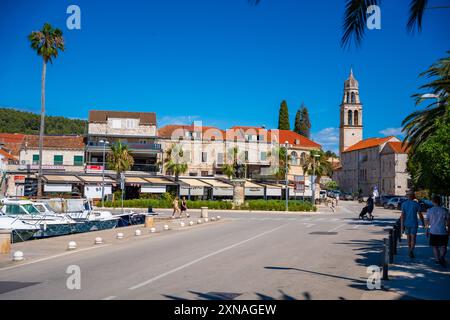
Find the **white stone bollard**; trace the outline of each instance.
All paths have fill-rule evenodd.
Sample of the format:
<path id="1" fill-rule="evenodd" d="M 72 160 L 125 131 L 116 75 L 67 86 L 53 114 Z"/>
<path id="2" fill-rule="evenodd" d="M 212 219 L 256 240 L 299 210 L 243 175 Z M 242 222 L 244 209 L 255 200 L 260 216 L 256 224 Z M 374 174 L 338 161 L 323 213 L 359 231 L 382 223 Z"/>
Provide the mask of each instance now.
<path id="1" fill-rule="evenodd" d="M 169 226 L 168 225 L 164 225 L 164 230 L 169 230 Z"/>
<path id="2" fill-rule="evenodd" d="M 208 207 L 201 207 L 201 218 L 208 218 Z"/>
<path id="3" fill-rule="evenodd" d="M 73 250 L 77 248 L 77 245 L 75 241 L 70 241 L 68 244 L 68 250 Z"/>
<path id="4" fill-rule="evenodd" d="M 184 227 L 185 225 L 184 221 L 183 223 L 182 221 L 180 224 L 181 227 Z"/>
<path id="5" fill-rule="evenodd" d="M 140 236 L 141 234 L 141 230 L 137 229 L 136 231 L 135 229 L 135 236 Z"/>
<path id="6" fill-rule="evenodd" d="M 209 220 L 210 219 L 206 218 L 204 219 L 205 223 L 209 221 Z"/>
<path id="7" fill-rule="evenodd" d="M 193 220 L 192 222 L 191 220 L 189 223 L 190 226 L 193 226 L 194 224 Z"/>
<path id="8" fill-rule="evenodd" d="M 102 244 L 102 238 L 100 237 L 96 237 L 94 243 L 95 244 Z"/>
<path id="9" fill-rule="evenodd" d="M 219 220 L 222 218 L 219 216 L 216 217 L 218 221 Z"/>
<path id="10" fill-rule="evenodd" d="M 123 239 L 124 237 L 123 233 L 117 233 L 116 238 L 119 239 Z"/>
<path id="11" fill-rule="evenodd" d="M 216 219 L 217 218 L 213 217 L 212 216 L 211 221 L 216 221 Z"/>
<path id="12" fill-rule="evenodd" d="M 155 233 L 156 232 L 156 228 L 152 227 L 150 230 L 150 233 Z"/>
<path id="13" fill-rule="evenodd" d="M 22 261 L 24 259 L 23 254 L 23 252 L 21 251 L 15 251 L 13 255 L 13 259 L 11 260 L 16 261 Z"/>
<path id="14" fill-rule="evenodd" d="M 199 224 L 203 223 L 202 222 L 202 220 L 200 219 L 196 222 Z"/>

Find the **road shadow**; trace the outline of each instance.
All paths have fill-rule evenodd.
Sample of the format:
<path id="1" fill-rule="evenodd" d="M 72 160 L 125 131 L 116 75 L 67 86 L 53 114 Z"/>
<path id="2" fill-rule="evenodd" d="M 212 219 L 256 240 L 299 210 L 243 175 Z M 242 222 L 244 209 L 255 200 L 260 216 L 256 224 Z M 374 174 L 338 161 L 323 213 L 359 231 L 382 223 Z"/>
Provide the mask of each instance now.
<path id="1" fill-rule="evenodd" d="M 9 292 L 28 287 L 40 284 L 39 282 L 26 282 L 8 281 L 0 281 L 0 294 L 8 293 Z"/>
<path id="2" fill-rule="evenodd" d="M 235 299 L 242 295 L 242 293 L 226 292 L 206 292 L 206 293 L 194 291 L 187 291 L 195 296 L 195 298 L 189 299 L 177 296 L 164 294 L 163 296 L 169 299 L 176 300 L 199 300 L 197 299 L 206 300 L 226 300 L 230 301 Z M 269 301 L 276 300 L 299 300 L 294 297 L 286 293 L 282 290 L 278 290 L 280 295 L 276 297 L 274 296 L 270 296 L 266 294 L 255 292 L 258 301 L 259 300 Z M 302 295 L 305 300 L 311 300 L 311 295 L 307 292 L 303 292 Z"/>

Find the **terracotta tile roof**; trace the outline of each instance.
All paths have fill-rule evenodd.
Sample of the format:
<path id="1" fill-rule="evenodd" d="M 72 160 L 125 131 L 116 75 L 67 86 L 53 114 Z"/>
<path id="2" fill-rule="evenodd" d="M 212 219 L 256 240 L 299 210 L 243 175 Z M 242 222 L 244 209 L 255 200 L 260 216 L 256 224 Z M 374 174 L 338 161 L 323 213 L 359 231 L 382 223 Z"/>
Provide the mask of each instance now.
<path id="1" fill-rule="evenodd" d="M 14 156 L 17 157 L 19 156 L 20 150 L 23 140 L 25 136 L 24 134 L 12 133 L 0 133 L 0 145 L 6 150 Z"/>
<path id="2" fill-rule="evenodd" d="M 398 141 L 397 137 L 391 136 L 387 136 L 389 137 L 377 138 L 369 138 L 361 141 L 351 146 L 342 152 L 348 152 L 353 151 L 379 146 L 384 143 L 392 139 L 397 139 L 394 141 Z"/>
<path id="3" fill-rule="evenodd" d="M 277 139 L 277 143 L 284 144 L 287 140 L 290 145 L 291 145 L 299 147 L 314 148 L 321 148 L 321 145 L 311 140 L 306 137 L 299 134 L 293 131 L 287 130 L 271 130 L 273 133 L 274 138 Z"/>
<path id="4" fill-rule="evenodd" d="M 201 127 L 203 139 L 211 139 L 213 136 L 217 140 L 222 140 L 225 135 L 224 131 L 216 127 L 208 126 L 204 126 L 184 125 L 179 125 L 175 124 L 173 125 L 167 125 L 163 127 L 158 129 L 158 136 L 164 138 L 171 138 L 174 133 L 176 136 L 176 140 L 180 136 L 186 137 L 186 132 L 198 132 Z"/>
<path id="5" fill-rule="evenodd" d="M 390 147 L 395 153 L 407 153 L 409 148 L 405 145 L 404 147 L 402 144 L 402 142 L 393 141 L 389 141 L 386 145 Z"/>
<path id="6" fill-rule="evenodd" d="M 139 119 L 141 125 L 156 125 L 156 114 L 152 112 L 134 112 L 112 111 L 90 110 L 89 113 L 89 123 L 106 123 L 108 118 L 122 118 Z"/>
<path id="7" fill-rule="evenodd" d="M 81 150 L 85 148 L 84 139 L 82 136 L 44 136 L 44 149 L 51 149 L 72 150 Z M 35 149 L 39 148 L 39 135 L 26 135 L 23 143 L 22 148 Z"/>
<path id="8" fill-rule="evenodd" d="M 9 153 L 2 149 L 0 149 L 0 155 L 1 155 L 5 158 L 9 160 L 15 161 L 19 160 L 18 159 Z"/>

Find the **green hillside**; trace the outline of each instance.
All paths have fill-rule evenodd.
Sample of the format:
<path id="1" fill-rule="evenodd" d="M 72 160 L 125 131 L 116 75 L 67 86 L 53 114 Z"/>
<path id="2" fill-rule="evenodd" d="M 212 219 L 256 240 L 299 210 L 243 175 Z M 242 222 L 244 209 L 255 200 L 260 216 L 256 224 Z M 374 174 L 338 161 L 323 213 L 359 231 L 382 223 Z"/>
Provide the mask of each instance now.
<path id="1" fill-rule="evenodd" d="M 34 113 L 15 110 L 16 109 L 4 108 L 0 108 L 0 133 L 12 133 L 35 134 L 39 134 L 40 119 L 40 115 Z M 45 134 L 76 134 L 81 135 L 85 133 L 87 121 L 85 120 L 73 119 L 57 116 L 46 116 L 45 123 Z"/>

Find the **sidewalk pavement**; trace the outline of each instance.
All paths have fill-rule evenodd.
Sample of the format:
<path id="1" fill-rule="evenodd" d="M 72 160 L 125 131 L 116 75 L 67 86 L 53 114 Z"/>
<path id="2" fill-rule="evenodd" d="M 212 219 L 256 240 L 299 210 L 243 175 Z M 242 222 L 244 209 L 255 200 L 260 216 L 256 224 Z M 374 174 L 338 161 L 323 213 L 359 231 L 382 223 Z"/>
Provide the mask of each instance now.
<path id="1" fill-rule="evenodd" d="M 402 236 L 402 241 L 399 245 L 397 253 L 394 257 L 394 264 L 389 265 L 389 281 L 383 281 L 384 288 L 391 292 L 395 292 L 401 295 L 401 299 L 415 299 L 438 300 L 450 300 L 450 266 L 446 268 L 436 265 L 432 250 L 428 243 L 428 239 L 425 234 L 423 229 L 419 229 L 415 253 L 416 258 L 412 259 L 408 257 L 408 247 L 406 237 Z"/>

